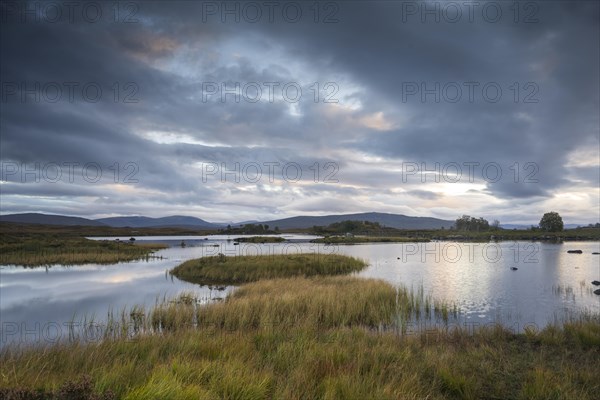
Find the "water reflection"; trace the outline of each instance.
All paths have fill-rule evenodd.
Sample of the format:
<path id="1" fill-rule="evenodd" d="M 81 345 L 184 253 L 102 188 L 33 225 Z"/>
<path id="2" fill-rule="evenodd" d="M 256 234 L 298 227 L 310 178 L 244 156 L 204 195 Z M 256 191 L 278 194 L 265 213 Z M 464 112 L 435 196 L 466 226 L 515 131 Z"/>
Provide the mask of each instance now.
<path id="1" fill-rule="evenodd" d="M 47 268 L 0 267 L 0 320 L 2 324 L 1 345 L 14 341 L 36 341 L 40 338 L 39 327 L 49 323 L 62 325 L 85 315 L 99 321 L 105 320 L 109 310 L 117 312 L 134 305 L 152 306 L 161 298 L 175 297 L 183 292 L 194 292 L 200 298 L 223 297 L 233 289 L 229 287 L 217 294 L 213 289 L 180 281 L 166 272 L 187 259 L 222 253 L 229 256 L 307 252 L 350 255 L 367 260 L 370 265 L 357 276 L 383 279 L 394 284 L 423 289 L 426 294 L 456 303 L 465 322 L 474 323 L 500 322 L 518 328 L 531 323 L 541 327 L 555 319 L 585 310 L 600 312 L 600 297 L 592 293 L 591 280 L 600 279 L 599 255 L 590 254 L 600 251 L 598 242 L 571 242 L 564 244 L 533 243 L 529 242 L 475 243 L 436 242 L 428 243 L 374 243 L 349 246 L 312 244 L 307 241 L 314 237 L 287 235 L 288 243 L 242 243 L 234 246 L 231 235 L 217 237 L 135 237 L 140 241 L 162 242 L 172 246 L 156 253 L 163 258 L 106 265 L 91 264 L 77 267 L 54 266 Z M 584 254 L 566 254 L 567 249 L 582 249 Z M 187 245 L 181 248 L 181 240 Z"/>

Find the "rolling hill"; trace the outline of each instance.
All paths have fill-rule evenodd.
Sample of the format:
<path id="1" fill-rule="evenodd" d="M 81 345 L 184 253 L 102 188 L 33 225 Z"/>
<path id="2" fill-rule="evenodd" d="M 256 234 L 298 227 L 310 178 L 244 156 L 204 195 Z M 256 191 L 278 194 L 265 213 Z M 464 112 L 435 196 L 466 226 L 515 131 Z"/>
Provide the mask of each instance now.
<path id="1" fill-rule="evenodd" d="M 94 220 L 76 217 L 35 213 L 15 214 L 0 216 L 0 221 L 33 224 L 62 225 L 71 226 L 75 225 L 92 226 L 129 227 L 133 228 L 154 227 L 174 227 L 208 229 L 218 229 L 228 225 L 221 223 L 212 223 L 199 218 L 188 216 L 170 216 L 159 218 L 154 218 L 142 216 L 126 216 L 103 218 Z M 343 214 L 320 216 L 299 216 L 282 219 L 265 221 L 247 221 L 230 224 L 234 227 L 248 223 L 267 224 L 272 228 L 277 227 L 281 229 L 304 229 L 316 226 L 327 226 L 333 223 L 350 220 L 377 222 L 381 225 L 401 229 L 431 229 L 448 228 L 453 225 L 454 221 L 440 219 L 428 217 L 416 217 L 394 214 L 372 212 L 368 213 Z"/>
<path id="2" fill-rule="evenodd" d="M 0 215 L 0 222 L 9 222 L 25 224 L 61 225 L 62 226 L 107 226 L 101 222 L 94 220 L 79 217 L 75 217 L 60 215 L 53 215 L 37 213 L 25 213 L 21 214 Z"/>
<path id="3" fill-rule="evenodd" d="M 313 226 L 327 226 L 333 223 L 350 220 L 377 222 L 381 225 L 401 229 L 438 229 L 443 227 L 447 229 L 454 224 L 454 221 L 440 219 L 428 217 L 414 217 L 397 214 L 371 212 L 369 213 L 347 214 L 320 216 L 300 216 L 276 220 L 266 221 L 262 224 L 267 224 L 271 227 L 279 227 L 279 229 L 300 229 L 309 228 Z"/>
<path id="4" fill-rule="evenodd" d="M 97 222 L 113 227 L 130 227 L 134 228 L 151 227 L 177 227 L 211 229 L 215 229 L 221 226 L 221 225 L 208 222 L 199 218 L 186 216 L 170 216 L 159 218 L 153 218 L 141 216 L 136 216 L 124 217 L 113 217 L 98 219 Z"/>

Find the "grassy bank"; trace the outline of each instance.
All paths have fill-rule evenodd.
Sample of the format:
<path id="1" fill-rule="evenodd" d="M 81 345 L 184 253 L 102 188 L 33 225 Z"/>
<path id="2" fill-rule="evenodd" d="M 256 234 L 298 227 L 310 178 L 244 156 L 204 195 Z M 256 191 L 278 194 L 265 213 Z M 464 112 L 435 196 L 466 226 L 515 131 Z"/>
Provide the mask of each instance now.
<path id="1" fill-rule="evenodd" d="M 67 344 L 41 349 L 8 348 L 0 353 L 0 395 L 16 394 L 16 388 L 38 389 L 48 393 L 58 393 L 66 387 L 85 386 L 93 393 L 113 394 L 114 398 L 135 399 L 301 399 L 424 399 L 560 399 L 565 398 L 594 399 L 599 391 L 600 324 L 597 319 L 566 324 L 563 328 L 549 327 L 542 331 L 516 335 L 498 327 L 471 331 L 460 329 L 446 331 L 442 323 L 438 329 L 403 335 L 396 331 L 379 328 L 395 324 L 398 310 L 408 310 L 419 296 L 405 289 L 397 290 L 385 282 L 347 277 L 319 277 L 263 281 L 245 285 L 221 303 L 200 307 L 192 301 L 180 301 L 162 304 L 152 310 L 127 314 L 138 321 L 141 333 L 132 339 L 120 336 L 91 345 Z M 153 325 L 160 328 L 161 335 L 144 330 Z"/>
<path id="2" fill-rule="evenodd" d="M 327 237 L 310 240 L 313 243 L 338 244 L 347 244 L 370 243 L 392 243 L 429 242 L 431 239 L 424 238 L 402 237 L 389 237 L 367 236 L 331 236 Z"/>
<path id="3" fill-rule="evenodd" d="M 221 255 L 190 260 L 183 263 L 169 272 L 178 278 L 189 282 L 203 284 L 229 284 L 233 285 L 261 280 L 296 276 L 339 275 L 358 271 L 366 267 L 366 262 L 351 257 L 340 255 L 330 255 L 313 253 L 305 254 L 246 256 L 228 257 Z"/>
<path id="4" fill-rule="evenodd" d="M 251 243 L 278 243 L 283 242 L 286 240 L 285 239 L 281 237 L 271 236 L 254 236 L 250 237 L 242 237 L 234 239 L 234 241 L 238 242 Z"/>
<path id="5" fill-rule="evenodd" d="M 109 264 L 124 261 L 130 261 L 149 257 L 153 251 L 167 247 L 161 244 L 136 244 L 111 241 L 97 241 L 74 237 L 61 238 L 57 237 L 34 237 L 11 239 L 3 235 L 0 244 L 0 264 L 13 264 L 30 267 L 57 264 L 72 265 L 91 263 Z"/>
<path id="6" fill-rule="evenodd" d="M 140 227 L 136 228 L 126 227 L 92 226 L 70 226 L 14 223 L 1 221 L 0 224 L 0 235 L 6 235 L 20 237 L 26 237 L 34 235 L 73 237 L 115 236 L 164 236 L 173 235 L 177 236 L 196 235 L 202 235 L 217 234 L 217 229 L 213 230 L 173 227 Z"/>
<path id="7" fill-rule="evenodd" d="M 568 229 L 558 232 L 547 232 L 539 230 L 523 229 L 492 229 L 485 231 L 460 231 L 453 229 L 401 229 L 377 226 L 377 224 L 358 221 L 345 221 L 360 225 L 356 226 L 341 224 L 333 224 L 328 227 L 315 227 L 303 229 L 296 229 L 284 230 L 285 233 L 298 233 L 313 234 L 325 236 L 342 236 L 346 233 L 351 233 L 356 236 L 381 237 L 394 237 L 457 241 L 486 242 L 491 240 L 502 241 L 511 241 L 522 240 L 559 242 L 564 241 L 600 241 L 600 228 L 586 227 Z"/>
<path id="8" fill-rule="evenodd" d="M 600 240 L 600 228 L 577 228 L 575 229 L 569 229 L 559 232 L 547 232 L 536 230 L 516 230 L 502 229 L 483 232 L 470 232 L 451 230 L 409 230 L 405 231 L 405 235 L 411 235 L 439 240 L 486 242 L 491 240 L 504 241 L 514 241 L 521 240 L 559 242 L 564 241 L 596 241 Z"/>

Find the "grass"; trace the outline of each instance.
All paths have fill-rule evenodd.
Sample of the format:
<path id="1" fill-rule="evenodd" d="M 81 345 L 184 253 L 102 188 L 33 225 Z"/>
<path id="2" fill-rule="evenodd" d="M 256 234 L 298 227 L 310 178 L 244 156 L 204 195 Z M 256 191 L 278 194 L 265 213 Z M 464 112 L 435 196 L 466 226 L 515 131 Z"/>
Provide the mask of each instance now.
<path id="1" fill-rule="evenodd" d="M 311 240 L 312 243 L 339 244 L 373 243 L 376 243 L 380 242 L 387 243 L 397 242 L 401 243 L 416 242 L 429 242 L 430 239 L 423 238 L 401 237 L 389 237 L 367 236 L 352 236 L 348 237 L 344 236 L 330 236 L 328 237 L 320 238 Z"/>
<path id="2" fill-rule="evenodd" d="M 250 237 L 242 237 L 234 239 L 235 242 L 256 243 L 278 243 L 283 242 L 286 240 L 284 238 L 275 236 L 254 236 Z"/>
<path id="3" fill-rule="evenodd" d="M 149 257 L 152 252 L 167 247 L 161 244 L 136 244 L 111 241 L 98 241 L 74 237 L 40 237 L 36 236 L 15 240 L 2 236 L 0 243 L 0 265 L 12 264 L 31 267 L 56 264 L 73 265 L 90 263 L 109 264 L 124 261 L 130 261 Z"/>
<path id="4" fill-rule="evenodd" d="M 338 326 L 361 326 L 373 328 L 383 324 L 388 325 L 392 323 L 396 307 L 396 289 L 380 281 L 345 277 L 323 277 L 311 278 L 297 277 L 295 278 L 264 280 L 245 285 L 235 291 L 224 302 L 205 307 L 201 306 L 177 318 L 185 325 L 216 328 L 231 331 L 245 331 L 264 327 L 320 329 L 326 329 Z M 179 325 L 170 323 L 175 309 L 170 305 L 163 305 L 155 308 L 151 314 L 153 328 L 157 329 L 167 326 L 170 330 Z"/>
<path id="5" fill-rule="evenodd" d="M 176 268 L 182 274 L 205 283 L 246 283 L 221 301 L 205 305 L 191 293 L 157 303 L 153 308 L 134 307 L 117 315 L 109 314 L 107 321 L 99 325 L 92 320 L 84 320 L 83 326 L 95 331 L 101 326 L 100 339 L 90 343 L 76 328 L 69 332 L 69 338 L 58 344 L 30 346 L 6 345 L 0 351 L 0 398 L 13 399 L 299 399 L 505 399 L 595 399 L 600 389 L 600 316 L 596 313 L 580 315 L 562 324 L 550 325 L 538 332 L 530 330 L 518 335 L 496 325 L 473 330 L 450 324 L 459 312 L 452 303 L 443 302 L 425 294 L 422 287 L 416 289 L 396 288 L 383 281 L 338 275 L 364 269 L 364 261 L 338 255 L 297 254 L 293 255 L 231 257 L 219 256 L 189 261 Z M 111 246 L 114 242 L 91 242 L 76 236 L 55 238 L 48 236 L 40 240 L 35 234 L 18 241 L 2 235 L 0 258 L 20 244 L 22 254 L 34 254 L 44 248 L 51 254 L 65 254 L 64 241 L 83 253 L 92 246 Z M 415 321 L 432 323 L 425 329 L 412 331 Z M 552 288 L 559 295 L 573 292 L 571 287 Z M 121 247 L 136 249 L 138 245 L 120 243 Z"/>
<path id="6" fill-rule="evenodd" d="M 378 231 L 365 231 L 349 232 L 359 235 L 364 235 L 372 237 L 402 237 L 423 238 L 435 240 L 464 241 L 474 242 L 505 241 L 514 241 L 518 240 L 559 242 L 566 241 L 596 241 L 600 240 L 600 228 L 583 227 L 581 228 L 567 229 L 560 232 L 546 232 L 537 230 L 521 229 L 502 229 L 478 232 L 468 231 L 459 231 L 452 229 L 400 229 L 385 227 Z M 281 230 L 285 233 L 298 233 L 322 235 L 341 234 L 345 233 L 344 231 L 338 232 L 332 232 L 325 229 L 317 229 L 311 228 Z"/>
<path id="7" fill-rule="evenodd" d="M 72 237 L 114 236 L 161 236 L 172 235 L 179 236 L 216 234 L 218 230 L 212 230 L 174 227 L 139 227 L 135 228 L 127 227 L 93 226 L 74 226 L 31 224 L 16 223 L 0 221 L 0 236 L 26 237 L 34 235 L 54 236 L 58 235 Z"/>
<path id="8" fill-rule="evenodd" d="M 367 265 L 364 261 L 343 255 L 330 255 L 314 253 L 304 254 L 276 255 L 245 256 L 227 257 L 222 254 L 215 256 L 189 260 L 174 268 L 170 273 L 180 279 L 190 282 L 202 284 L 228 284 L 233 285 L 265 279 L 281 278 L 295 276 L 317 276 L 345 274 L 361 270 Z"/>
<path id="9" fill-rule="evenodd" d="M 560 399 L 564 398 L 595 399 L 600 388 L 600 362 L 600 324 L 597 316 L 567 324 L 562 327 L 550 326 L 539 332 L 515 334 L 499 327 L 483 328 L 477 331 L 437 329 L 402 335 L 398 330 L 377 328 L 394 325 L 399 310 L 406 310 L 421 299 L 420 290 L 397 289 L 382 281 L 339 277 L 291 278 L 256 282 L 242 286 L 223 302 L 201 307 L 186 294 L 184 301 L 165 302 L 148 311 L 137 309 L 135 317 L 143 327 L 135 337 L 126 333 L 92 344 L 68 343 L 42 348 L 9 347 L 0 352 L 0 397 L 6 398 L 20 389 L 59 393 L 70 382 L 89 381 L 94 394 L 126 399 L 364 399 L 505 399 Z"/>
<path id="10" fill-rule="evenodd" d="M 412 235 L 439 240 L 457 240 L 479 242 L 485 242 L 490 241 L 493 235 L 495 241 L 510 241 L 523 240 L 556 242 L 569 241 L 596 241 L 600 240 L 600 228 L 589 228 L 584 228 L 569 229 L 559 232 L 546 232 L 537 230 L 535 231 L 522 229 L 518 230 L 501 229 L 482 232 L 470 232 L 451 230 L 409 230 L 405 231 L 405 235 Z"/>

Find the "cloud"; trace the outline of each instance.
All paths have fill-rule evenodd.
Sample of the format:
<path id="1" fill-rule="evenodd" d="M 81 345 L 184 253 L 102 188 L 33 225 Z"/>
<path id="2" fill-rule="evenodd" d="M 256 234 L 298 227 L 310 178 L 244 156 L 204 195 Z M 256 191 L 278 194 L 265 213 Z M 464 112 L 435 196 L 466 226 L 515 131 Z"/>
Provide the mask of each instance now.
<path id="1" fill-rule="evenodd" d="M 585 209 L 598 203 L 599 78 L 598 2 L 539 2 L 534 23 L 517 22 L 504 2 L 503 17 L 493 24 L 480 13 L 488 2 L 481 2 L 470 21 L 465 9 L 457 22 L 409 12 L 405 2 L 344 2 L 315 16 L 303 2 L 302 18 L 291 24 L 277 8 L 270 23 L 264 9 L 260 23 L 249 23 L 240 3 L 240 23 L 227 14 L 225 23 L 201 2 L 133 2 L 136 8 L 120 13 L 136 19 L 134 23 L 115 22 L 108 7 L 99 23 L 89 24 L 77 13 L 74 22 L 24 22 L 4 2 L 1 47 L 2 101 L 0 157 L 4 174 L 11 165 L 75 164 L 75 181 L 52 185 L 45 182 L 25 182 L 13 175 L 2 187 L 2 213 L 36 210 L 88 216 L 101 216 L 132 213 L 159 216 L 178 213 L 225 221 L 338 212 L 379 211 L 451 218 L 465 213 L 496 216 L 504 223 L 527 220 L 550 209 L 563 207 L 574 223 L 598 220 Z M 87 182 L 81 173 L 90 162 L 99 165 L 104 173 L 101 182 Z M 282 167 L 293 164 L 299 166 L 303 177 L 286 181 Z M 265 169 L 257 182 L 245 175 L 256 164 Z M 239 181 L 223 182 L 221 170 L 238 171 Z M 277 179 L 271 180 L 265 164 L 276 166 Z M 205 180 L 208 166 L 219 166 L 218 173 Z M 420 169 L 405 179 L 409 164 Z M 455 166 L 462 166 L 462 176 L 456 181 Z M 132 172 L 135 183 L 122 182 Z M 338 22 L 323 23 L 327 15 Z"/>

